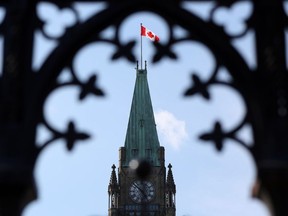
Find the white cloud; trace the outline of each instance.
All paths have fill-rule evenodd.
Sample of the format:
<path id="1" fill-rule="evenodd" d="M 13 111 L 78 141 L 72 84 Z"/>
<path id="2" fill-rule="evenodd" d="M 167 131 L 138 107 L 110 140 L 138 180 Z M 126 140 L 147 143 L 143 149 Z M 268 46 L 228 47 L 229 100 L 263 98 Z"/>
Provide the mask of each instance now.
<path id="1" fill-rule="evenodd" d="M 160 110 L 156 112 L 155 113 L 155 119 L 157 126 L 157 128 L 159 135 L 163 137 L 164 141 L 171 145 L 174 149 L 179 149 L 181 145 L 187 138 L 188 140 L 188 135 L 186 129 L 186 125 L 185 121 L 179 120 L 171 113 L 165 110 Z"/>

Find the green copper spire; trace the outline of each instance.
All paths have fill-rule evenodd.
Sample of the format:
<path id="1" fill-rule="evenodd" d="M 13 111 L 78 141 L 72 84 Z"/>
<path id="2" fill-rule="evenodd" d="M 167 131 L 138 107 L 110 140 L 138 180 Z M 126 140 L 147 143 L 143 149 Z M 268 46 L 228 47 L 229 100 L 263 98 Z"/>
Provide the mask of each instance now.
<path id="1" fill-rule="evenodd" d="M 125 161 L 123 165 L 129 165 L 129 162 L 133 159 L 145 159 L 150 161 L 152 165 L 156 166 L 160 166 L 159 155 L 159 146 L 160 148 L 154 117 L 147 79 L 147 72 L 146 61 L 145 64 L 145 69 L 138 69 L 138 63 L 136 70 L 137 74 L 133 97 L 129 120 L 126 136 L 125 145 Z"/>

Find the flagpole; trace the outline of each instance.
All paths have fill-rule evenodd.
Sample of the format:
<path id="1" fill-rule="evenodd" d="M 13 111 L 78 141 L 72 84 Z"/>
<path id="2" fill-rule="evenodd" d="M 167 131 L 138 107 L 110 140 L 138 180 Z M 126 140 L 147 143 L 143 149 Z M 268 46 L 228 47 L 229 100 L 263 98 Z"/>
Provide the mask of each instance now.
<path id="1" fill-rule="evenodd" d="M 140 62 L 141 69 L 142 71 L 142 33 L 141 35 L 142 27 L 142 23 L 140 23 L 140 48 L 141 46 L 140 51 L 140 61 L 141 63 Z"/>

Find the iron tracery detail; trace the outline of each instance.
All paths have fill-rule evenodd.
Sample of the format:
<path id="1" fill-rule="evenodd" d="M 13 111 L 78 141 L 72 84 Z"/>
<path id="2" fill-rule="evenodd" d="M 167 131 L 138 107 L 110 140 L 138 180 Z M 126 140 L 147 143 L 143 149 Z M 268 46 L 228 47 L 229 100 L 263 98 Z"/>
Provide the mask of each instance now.
<path id="1" fill-rule="evenodd" d="M 242 121 L 234 128 L 229 131 L 224 131 L 220 122 L 215 122 L 213 131 L 200 135 L 201 139 L 214 142 L 217 149 L 222 150 L 225 139 L 233 139 L 250 151 L 256 162 L 259 181 L 263 190 L 259 189 L 254 195 L 261 198 L 265 189 L 272 201 L 274 215 L 288 215 L 286 187 L 288 160 L 287 156 L 288 150 L 285 144 L 287 140 L 287 98 L 288 94 L 287 83 L 287 71 L 284 34 L 287 27 L 287 15 L 284 11 L 284 1 L 265 0 L 261 1 L 244 1 L 253 6 L 251 14 L 243 19 L 246 28 L 234 34 L 229 34 L 225 28 L 215 22 L 215 17 L 220 8 L 231 9 L 235 4 L 244 2 L 240 0 L 222 1 L 224 0 L 206 1 L 214 3 L 207 21 L 181 6 L 185 3 L 198 2 L 194 0 L 171 0 L 167 2 L 147 0 L 136 1 L 130 0 L 115 1 L 111 0 L 95 0 L 90 2 L 106 4 L 95 14 L 83 21 L 75 7 L 74 1 L 68 0 L 57 1 L 51 0 L 45 3 L 55 13 L 65 13 L 70 17 L 69 22 L 63 23 L 62 28 L 52 34 L 49 30 L 49 24 L 41 9 L 43 2 L 24 0 L 20 3 L 15 0 L 0 3 L 5 10 L 5 17 L 0 26 L 0 34 L 4 38 L 3 71 L 0 80 L 0 126 L 3 133 L 0 137 L 3 141 L 0 145 L 0 162 L 7 168 L 0 173 L 4 178 L 0 182 L 1 191 L 0 196 L 0 215 L 20 215 L 25 204 L 35 198 L 36 190 L 34 186 L 33 171 L 39 152 L 56 139 L 62 139 L 66 140 L 68 150 L 72 149 L 76 141 L 88 139 L 89 135 L 84 132 L 79 132 L 72 121 L 68 123 L 66 131 L 58 131 L 47 122 L 43 113 L 44 103 L 49 94 L 57 89 L 68 86 L 76 86 L 80 88 L 79 100 L 84 100 L 87 95 L 103 96 L 104 92 L 97 84 L 97 74 L 92 75 L 85 82 L 79 79 L 71 63 L 77 52 L 84 46 L 90 43 L 105 43 L 115 47 L 115 51 L 111 56 L 111 61 L 124 58 L 131 62 L 135 62 L 136 58 L 133 51 L 136 41 L 122 42 L 119 36 L 119 30 L 124 20 L 132 14 L 142 11 L 150 11 L 162 17 L 167 23 L 169 27 L 168 41 L 164 43 L 154 44 L 155 52 L 152 59 L 155 64 L 166 58 L 177 61 L 178 55 L 172 48 L 185 41 L 196 41 L 205 45 L 214 55 L 216 62 L 216 67 L 208 80 L 201 80 L 197 74 L 192 74 L 192 84 L 185 92 L 186 96 L 200 95 L 206 99 L 210 99 L 209 86 L 214 85 L 222 85 L 230 87 L 238 91 L 245 101 L 247 112 Z M 243 37 L 249 30 L 255 33 L 257 65 L 256 69 L 251 69 L 236 48 L 232 46 L 232 41 Z M 40 32 L 45 39 L 55 41 L 54 47 L 37 69 L 32 67 L 33 45 L 35 38 L 35 32 Z M 236 137 L 236 133 L 246 124 L 251 124 L 253 130 L 254 142 L 253 147 Z M 36 127 L 41 124 L 52 132 L 52 138 L 38 147 L 35 143 Z M 217 79 L 217 74 L 223 65 L 234 79 L 229 83 Z M 72 78 L 69 82 L 60 83 L 56 80 L 64 68 L 68 68 Z M 101 37 L 101 32 L 109 27 L 114 27 L 114 36 L 109 39 Z M 179 26 L 187 31 L 187 35 L 181 38 L 175 37 L 174 30 L 175 26 Z M 31 190 L 34 195 L 26 196 Z M 17 178 L 24 173 L 22 180 Z M 25 147 L 18 145 L 25 142 Z M 86 2 L 80 0 L 76 2 Z M 284 199 L 279 200 L 279 196 Z"/>

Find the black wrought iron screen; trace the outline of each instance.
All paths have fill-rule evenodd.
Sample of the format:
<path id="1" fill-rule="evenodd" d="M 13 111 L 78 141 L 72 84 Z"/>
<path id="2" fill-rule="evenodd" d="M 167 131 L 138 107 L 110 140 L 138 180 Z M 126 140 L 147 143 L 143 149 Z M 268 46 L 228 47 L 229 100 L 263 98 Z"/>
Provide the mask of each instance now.
<path id="1" fill-rule="evenodd" d="M 269 196 L 271 210 L 274 215 L 288 215 L 288 182 L 288 126 L 287 103 L 288 95 L 285 32 L 288 23 L 285 11 L 285 1 L 265 0 L 244 1 L 238 0 L 208 0 L 204 1 L 188 0 L 96 0 L 92 1 L 52 0 L 43 1 L 29 0 L 3 0 L 0 4 L 3 11 L 0 33 L 3 38 L 3 66 L 0 81 L 0 186 L 0 215 L 20 215 L 24 207 L 35 198 L 37 193 L 33 176 L 36 160 L 42 150 L 53 141 L 64 138 L 68 150 L 72 150 L 76 141 L 88 139 L 90 135 L 78 130 L 74 122 L 69 122 L 65 131 L 59 131 L 47 122 L 43 111 L 45 101 L 52 92 L 64 86 L 78 86 L 81 90 L 78 96 L 81 102 L 89 95 L 99 97 L 104 95 L 103 90 L 97 86 L 97 75 L 92 75 L 86 82 L 79 79 L 72 62 L 75 55 L 82 47 L 92 42 L 97 42 L 113 46 L 116 51 L 111 57 L 112 61 L 122 58 L 134 63 L 137 58 L 134 52 L 135 40 L 124 43 L 119 39 L 119 30 L 125 19 L 136 12 L 146 11 L 155 13 L 164 19 L 169 28 L 168 41 L 161 43 L 155 43 L 152 59 L 155 64 L 165 59 L 177 60 L 177 55 L 172 48 L 185 41 L 196 41 L 208 47 L 215 57 L 216 66 L 209 79 L 203 80 L 196 74 L 191 75 L 191 86 L 185 90 L 185 96 L 189 97 L 199 95 L 208 100 L 210 99 L 209 87 L 215 85 L 223 85 L 231 87 L 243 97 L 247 111 L 241 123 L 230 131 L 224 130 L 221 122 L 215 122 L 214 129 L 199 136 L 202 140 L 214 142 L 217 150 L 221 150 L 226 139 L 233 139 L 248 150 L 254 158 L 257 168 L 258 181 L 254 191 L 255 197 L 263 198 Z M 218 9 L 231 7 L 240 2 L 249 2 L 252 6 L 252 13 L 245 21 L 245 27 L 240 31 L 231 33 L 213 18 Z M 64 27 L 57 32 L 50 32 L 39 4 L 49 3 L 60 9 L 68 9 L 76 17 L 73 23 L 63 23 Z M 252 68 L 233 45 L 233 40 L 243 37 L 248 32 L 254 32 L 256 65 Z M 53 48 L 42 64 L 32 64 L 35 37 L 38 33 L 56 42 Z M 103 3 L 104 8 L 83 22 L 74 7 L 75 2 L 93 2 Z M 205 20 L 185 8 L 185 4 L 191 2 L 210 2 L 214 4 L 209 15 Z M 252 125 L 254 144 L 249 145 L 237 138 L 236 133 L 247 124 Z M 54 135 L 39 147 L 36 143 L 36 127 L 43 124 Z M 225 67 L 233 78 L 232 82 L 225 82 L 217 78 L 220 67 Z M 57 79 L 64 68 L 69 69 L 72 80 L 60 83 Z M 103 38 L 100 33 L 109 27 L 113 27 L 114 31 L 112 39 Z M 181 27 L 189 33 L 181 38 L 175 36 L 175 27 Z"/>

